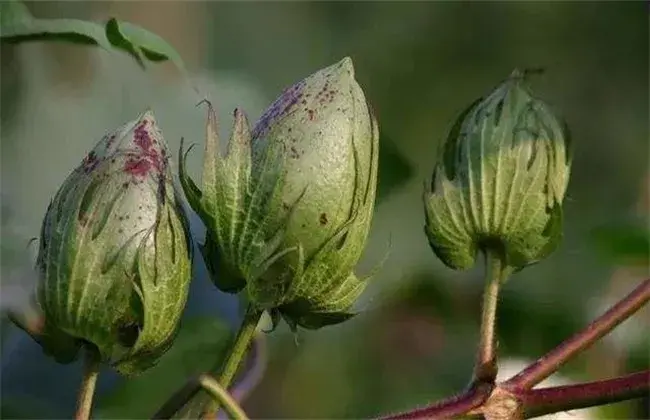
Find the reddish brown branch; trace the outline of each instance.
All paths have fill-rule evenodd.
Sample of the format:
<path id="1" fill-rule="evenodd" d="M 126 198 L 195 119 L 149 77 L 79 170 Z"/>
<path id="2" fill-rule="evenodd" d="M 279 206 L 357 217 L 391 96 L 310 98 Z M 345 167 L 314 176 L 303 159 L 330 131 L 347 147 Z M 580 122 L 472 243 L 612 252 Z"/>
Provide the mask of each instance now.
<path id="1" fill-rule="evenodd" d="M 562 343 L 544 356 L 504 383 L 503 387 L 516 393 L 516 390 L 529 389 L 555 372 L 558 368 L 580 352 L 594 343 L 636 312 L 650 300 L 650 279 L 646 279 L 627 296 L 590 324 L 584 329 Z"/>
<path id="2" fill-rule="evenodd" d="M 612 403 L 650 395 L 650 369 L 618 378 L 574 385 L 515 391 L 511 391 L 522 405 L 526 418 L 559 412 Z"/>
<path id="3" fill-rule="evenodd" d="M 488 398 L 492 390 L 493 386 L 486 384 L 480 384 L 470 388 L 461 394 L 448 399 L 443 400 L 432 405 L 406 412 L 386 416 L 381 420 L 401 420 L 424 419 L 443 419 L 456 418 L 465 414 L 471 410 L 481 406 Z"/>
<path id="4" fill-rule="evenodd" d="M 650 279 L 647 279 L 629 294 L 583 330 L 567 340 L 512 378 L 496 387 L 489 384 L 479 384 L 470 388 L 460 395 L 424 407 L 401 413 L 386 416 L 381 420 L 405 420 L 431 418 L 440 419 L 465 417 L 470 413 L 480 413 L 489 408 L 489 398 L 495 390 L 508 394 L 523 406 L 525 416 L 529 417 L 621 401 L 648 395 L 650 384 L 650 371 L 640 372 L 620 378 L 575 385 L 536 389 L 530 389 L 553 373 L 574 356 L 598 340 L 636 312 L 650 300 Z"/>

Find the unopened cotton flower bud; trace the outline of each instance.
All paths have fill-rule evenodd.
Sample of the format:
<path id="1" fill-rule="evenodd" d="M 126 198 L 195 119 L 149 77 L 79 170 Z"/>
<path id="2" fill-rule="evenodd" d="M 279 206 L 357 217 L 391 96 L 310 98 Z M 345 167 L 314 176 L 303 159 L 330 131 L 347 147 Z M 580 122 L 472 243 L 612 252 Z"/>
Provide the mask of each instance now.
<path id="1" fill-rule="evenodd" d="M 261 308 L 269 310 L 276 320 L 281 316 L 293 327 L 318 328 L 343 321 L 351 316 L 350 308 L 365 286 L 366 279 L 358 278 L 353 271 L 365 246 L 373 211 L 377 178 L 378 150 L 378 127 L 361 88 L 355 79 L 352 60 L 345 58 L 339 62 L 315 73 L 286 90 L 268 109 L 250 132 L 244 114 L 236 112 L 233 132 L 227 156 L 221 156 L 218 149 L 214 112 L 210 108 L 202 189 L 197 188 L 185 174 L 181 163 L 181 177 L 188 200 L 203 219 L 209 231 L 203 253 L 217 286 L 226 291 L 245 291 L 249 301 Z"/>
<path id="2" fill-rule="evenodd" d="M 487 96 L 473 103 L 458 118 L 447 139 L 424 198 L 426 220 L 425 229 L 431 247 L 447 266 L 457 269 L 473 267 L 477 251 L 494 251 L 506 265 L 518 269 L 545 258 L 557 247 L 562 235 L 562 203 L 570 175 L 569 133 L 565 125 L 544 102 L 536 98 L 525 85 L 525 73 L 515 70 L 512 75 Z"/>
<path id="3" fill-rule="evenodd" d="M 187 298 L 190 276 L 190 248 L 186 220 L 176 195 L 171 177 L 166 146 L 152 113 L 146 112 L 102 139 L 65 181 L 50 204 L 43 222 L 37 266 L 40 276 L 37 286 L 36 300 L 44 315 L 45 323 L 42 339 L 35 336 L 47 351 L 62 361 L 70 361 L 81 343 L 96 347 L 103 361 L 125 374 L 137 373 L 153 365 L 172 343 Z M 64 355 L 57 349 L 70 349 Z"/>

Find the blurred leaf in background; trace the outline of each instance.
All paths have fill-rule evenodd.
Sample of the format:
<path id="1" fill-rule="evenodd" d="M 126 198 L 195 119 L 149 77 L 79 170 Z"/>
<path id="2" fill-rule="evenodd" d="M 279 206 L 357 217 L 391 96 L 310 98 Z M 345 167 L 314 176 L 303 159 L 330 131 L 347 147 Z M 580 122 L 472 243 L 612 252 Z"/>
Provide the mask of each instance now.
<path id="1" fill-rule="evenodd" d="M 409 181 L 414 176 L 415 170 L 413 166 L 399 149 L 392 138 L 382 133 L 380 136 L 378 185 L 377 190 L 377 203 L 383 201 L 392 192 L 397 190 Z"/>
<path id="2" fill-rule="evenodd" d="M 52 416 L 55 411 L 43 401 L 35 398 L 25 397 L 19 397 L 13 396 L 8 398 L 3 397 L 0 403 L 0 416 L 5 419 L 41 419 L 52 418 Z"/>
<path id="3" fill-rule="evenodd" d="M 640 221 L 637 223 L 613 223 L 609 225 L 598 227 L 592 231 L 592 236 L 594 243 L 599 255 L 613 263 L 623 265 L 631 265 L 643 267 L 648 267 L 650 264 L 650 233 L 647 225 L 644 227 Z"/>

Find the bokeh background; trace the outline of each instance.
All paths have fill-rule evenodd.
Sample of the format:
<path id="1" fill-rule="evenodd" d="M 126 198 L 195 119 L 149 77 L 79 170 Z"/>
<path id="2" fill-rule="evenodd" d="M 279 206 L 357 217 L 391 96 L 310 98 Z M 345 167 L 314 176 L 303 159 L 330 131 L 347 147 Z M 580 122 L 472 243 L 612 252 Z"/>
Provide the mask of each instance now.
<path id="1" fill-rule="evenodd" d="M 533 90 L 565 116 L 574 137 L 574 166 L 565 206 L 565 238 L 560 249 L 547 260 L 516 274 L 505 287 L 499 311 L 499 347 L 503 377 L 552 348 L 630 290 L 648 274 L 648 27 L 647 2 L 184 2 L 129 2 L 29 2 L 30 10 L 39 17 L 105 20 L 113 16 L 142 26 L 166 39 L 180 52 L 201 95 L 190 89 L 170 63 L 151 65 L 145 73 L 128 56 L 89 47 L 52 43 L 33 43 L 1 47 L 2 310 L 20 307 L 34 279 L 29 269 L 34 255 L 26 243 L 37 234 L 46 206 L 66 176 L 106 132 L 134 118 L 147 107 L 152 109 L 175 156 L 181 138 L 202 144 L 206 111 L 195 106 L 204 95 L 211 99 L 220 113 L 222 137 L 228 136 L 233 108 L 242 107 L 253 121 L 285 87 L 347 55 L 354 60 L 356 76 L 377 113 L 381 129 L 380 193 L 368 246 L 358 271 L 369 272 L 389 251 L 388 258 L 359 303 L 360 316 L 342 325 L 294 336 L 284 327 L 264 338 L 267 355 L 266 373 L 244 404 L 254 418 L 365 418 L 420 405 L 461 390 L 470 378 L 477 336 L 482 284 L 480 268 L 458 273 L 443 266 L 430 250 L 423 232 L 422 184 L 431 174 L 440 140 L 444 139 L 456 115 L 469 103 L 492 88 L 516 67 L 543 67 L 546 73 L 531 78 Z M 166 392 L 180 385 L 184 374 L 208 368 L 223 349 L 228 328 L 235 328 L 240 315 L 236 299 L 215 292 L 198 257 L 191 297 L 178 344 L 149 381 L 124 382 L 107 371 L 101 380 L 96 413 L 105 418 L 148 416 Z M 80 365 L 56 366 L 23 332 L 2 321 L 2 418 L 71 417 Z M 648 368 L 650 313 L 646 309 L 562 370 L 556 382 L 593 380 Z M 648 418 L 648 399 L 591 410 L 557 414 L 551 418 Z M 198 175 L 202 157 L 201 146 L 190 155 L 191 173 Z M 195 218 L 192 228 L 200 241 L 202 227 Z"/>

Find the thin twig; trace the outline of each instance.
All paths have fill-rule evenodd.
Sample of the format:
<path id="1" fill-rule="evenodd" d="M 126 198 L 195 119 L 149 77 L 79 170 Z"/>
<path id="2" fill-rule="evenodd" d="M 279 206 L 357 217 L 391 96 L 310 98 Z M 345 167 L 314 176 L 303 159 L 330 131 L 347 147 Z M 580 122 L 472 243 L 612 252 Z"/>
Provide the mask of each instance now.
<path id="1" fill-rule="evenodd" d="M 650 369 L 617 378 L 574 385 L 511 391 L 523 405 L 525 416 L 527 418 L 565 411 L 612 403 L 650 395 Z"/>
<path id="2" fill-rule="evenodd" d="M 590 324 L 580 332 L 571 337 L 516 375 L 503 383 L 503 387 L 511 391 L 529 389 L 542 381 L 555 372 L 565 363 L 577 354 L 594 343 L 636 312 L 650 300 L 650 279 L 646 279 L 627 296 Z"/>
<path id="3" fill-rule="evenodd" d="M 199 376 L 199 381 L 202 387 L 211 394 L 214 399 L 221 405 L 222 405 L 232 420 L 248 420 L 246 413 L 244 411 L 227 391 L 221 386 L 217 380 L 213 378 L 208 374 L 203 374 Z"/>

